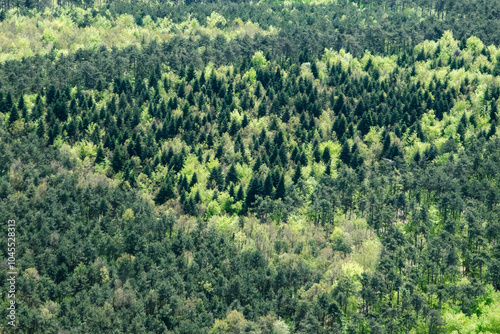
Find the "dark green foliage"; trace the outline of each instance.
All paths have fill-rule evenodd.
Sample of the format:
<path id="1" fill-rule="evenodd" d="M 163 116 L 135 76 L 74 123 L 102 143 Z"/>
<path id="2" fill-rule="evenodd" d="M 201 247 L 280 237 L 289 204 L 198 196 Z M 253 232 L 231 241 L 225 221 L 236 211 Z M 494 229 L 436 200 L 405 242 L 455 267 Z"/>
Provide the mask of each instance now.
<path id="1" fill-rule="evenodd" d="M 18 110 L 15 106 L 12 106 L 11 110 L 10 111 L 9 120 L 9 124 L 12 124 L 16 122 L 20 118 Z"/>
<path id="2" fill-rule="evenodd" d="M 251 19 L 260 25 L 252 35 L 239 33 L 229 39 L 214 30 L 195 29 L 194 35 L 172 32 L 172 37 L 159 42 L 142 41 L 141 47 L 81 49 L 74 53 L 41 55 L 0 64 L 0 165 L 0 216 L 18 220 L 19 330 L 28 333 L 208 333 L 218 319 L 225 319 L 232 310 L 240 311 L 248 322 L 228 332 L 273 332 L 273 319 L 283 319 L 293 333 L 410 333 L 420 328 L 431 334 L 445 331 L 440 311 L 454 309 L 478 318 L 488 301 L 486 284 L 500 290 L 499 235 L 499 179 L 500 143 L 497 135 L 499 90 L 494 81 L 468 78 L 455 85 L 448 75 L 420 80 L 417 61 L 428 61 L 430 68 L 470 70 L 471 62 L 460 55 L 470 34 L 477 34 L 485 43 L 498 42 L 497 3 L 420 1 L 305 4 L 205 2 L 191 1 L 177 4 L 111 1 L 103 7 L 97 6 L 76 23 L 84 28 L 100 15 L 111 19 L 128 12 L 141 25 L 148 14 L 153 20 L 166 18 L 176 24 L 191 17 L 204 26 L 212 12 L 221 13 L 227 22 L 218 26 L 224 33 Z M 324 260 L 350 259 L 363 246 L 357 223 L 366 221 L 368 235 L 381 241 L 380 254 L 370 270 L 352 277 L 336 270 L 333 281 L 325 283 Z M 460 44 L 447 61 L 439 53 L 412 49 L 424 39 L 437 40 L 450 28 Z M 366 50 L 377 55 L 392 54 L 397 66 L 382 68 L 370 55 L 365 66 L 351 66 L 348 57 L 363 55 Z M 344 49 L 352 54 L 341 61 L 324 63 L 324 48 Z M 433 108 L 441 134 L 428 128 L 422 117 Z M 461 100 L 471 106 L 459 120 L 448 112 Z M 499 61 L 480 67 L 481 76 L 500 75 Z M 287 224 L 297 218 L 312 230 L 296 234 Z M 214 226 L 235 214 L 238 223 L 220 232 Z M 251 60 L 256 51 L 262 51 L 268 63 L 257 67 Z M 95 166 L 84 163 L 89 147 L 96 148 Z M 480 85 L 487 85 L 484 102 L 474 95 Z M 243 79 L 252 66 L 256 72 L 256 82 Z M 41 9 L 46 3 L 27 1 L 26 6 Z M 474 56 L 492 58 L 487 47 Z M 477 107 L 481 107 L 490 122 L 486 127 Z M 382 135 L 374 146 L 371 129 Z M 273 25 L 280 33 L 260 33 Z M 269 231 L 271 243 L 261 236 L 261 231 Z M 206 65 L 212 63 L 213 72 L 205 76 Z M 412 140 L 424 142 L 425 148 L 413 146 Z M 335 229 L 346 234 L 332 238 Z M 312 75 L 302 69 L 309 62 Z M 327 165 L 324 174 L 316 163 Z M 28 103 L 36 93 L 35 106 Z"/>
<path id="3" fill-rule="evenodd" d="M 326 146 L 323 152 L 322 159 L 325 164 L 329 163 L 331 159 L 330 150 L 328 146 Z"/>
<path id="4" fill-rule="evenodd" d="M 158 204 L 162 204 L 166 202 L 166 201 L 175 197 L 174 187 L 172 186 L 171 182 L 167 181 L 162 185 L 157 194 L 155 198 L 155 202 Z"/>
<path id="5" fill-rule="evenodd" d="M 261 196 L 263 192 L 261 180 L 257 177 L 253 177 L 251 180 L 247 190 L 245 200 L 246 198 L 246 204 L 248 207 L 252 207 L 255 202 L 257 198 L 257 196 Z M 241 198 L 241 195 L 236 197 Z"/>
<path id="6" fill-rule="evenodd" d="M 98 164 L 102 163 L 104 161 L 105 157 L 104 151 L 101 144 L 100 146 L 99 144 L 96 154 L 95 163 Z"/>
<path id="7" fill-rule="evenodd" d="M 351 150 L 348 143 L 346 142 L 345 142 L 342 147 L 339 157 L 342 162 L 347 165 L 350 163 L 351 159 Z"/>

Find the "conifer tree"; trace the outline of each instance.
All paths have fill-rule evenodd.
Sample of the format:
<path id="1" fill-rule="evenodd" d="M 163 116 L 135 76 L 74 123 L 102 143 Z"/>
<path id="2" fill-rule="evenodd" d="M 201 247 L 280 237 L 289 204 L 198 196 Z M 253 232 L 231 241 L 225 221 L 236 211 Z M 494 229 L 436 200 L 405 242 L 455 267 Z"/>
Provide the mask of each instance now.
<path id="1" fill-rule="evenodd" d="M 294 183 L 297 183 L 300 179 L 302 177 L 301 166 L 300 168 L 299 164 L 295 170 L 295 172 L 292 179 Z"/>
<path id="2" fill-rule="evenodd" d="M 159 190 L 158 193 L 155 198 L 155 202 L 160 205 L 166 202 L 166 201 L 175 197 L 174 189 L 171 183 L 167 181 L 166 183 L 165 181 Z"/>
<path id="3" fill-rule="evenodd" d="M 235 183 L 238 181 L 238 175 L 235 167 L 234 164 L 231 164 L 226 176 L 226 184 Z"/>
<path id="4" fill-rule="evenodd" d="M 197 173 L 195 172 L 194 172 L 189 185 L 189 188 L 192 188 L 198 181 Z"/>
<path id="5" fill-rule="evenodd" d="M 351 150 L 347 141 L 343 144 L 339 157 L 342 162 L 347 165 L 350 163 L 351 159 Z"/>
<path id="6" fill-rule="evenodd" d="M 322 159 L 325 164 L 327 164 L 329 163 L 331 159 L 330 150 L 328 146 L 326 146 L 323 152 Z"/>
<path id="7" fill-rule="evenodd" d="M 490 123 L 496 123 L 498 119 L 497 108 L 496 102 L 494 99 L 491 101 L 490 108 Z"/>
<path id="8" fill-rule="evenodd" d="M 243 187 L 244 186 L 240 185 L 236 194 L 236 201 L 243 201 L 244 199 L 244 194 Z"/>
<path id="9" fill-rule="evenodd" d="M 286 193 L 284 177 L 282 174 L 281 176 L 278 183 L 278 184 L 276 188 L 276 193 L 275 195 L 276 199 L 284 199 L 286 195 Z"/>
<path id="10" fill-rule="evenodd" d="M 19 113 L 16 107 L 14 106 L 13 105 L 10 111 L 9 120 L 9 124 L 11 124 L 11 125 L 18 120 L 19 120 Z"/>
<path id="11" fill-rule="evenodd" d="M 263 195 L 266 196 L 272 197 L 273 190 L 273 186 L 272 179 L 270 174 L 268 174 L 265 179 L 264 184 L 263 191 Z"/>
<path id="12" fill-rule="evenodd" d="M 124 148 L 121 146 L 119 146 L 115 148 L 111 162 L 111 166 L 115 172 L 116 173 L 118 173 L 123 167 L 127 158 L 126 155 Z"/>
<path id="13" fill-rule="evenodd" d="M 103 162 L 105 158 L 105 156 L 104 151 L 102 145 L 99 145 L 97 149 L 95 161 L 95 164 L 99 164 Z"/>
<path id="14" fill-rule="evenodd" d="M 262 195 L 262 185 L 260 180 L 258 177 L 254 176 L 251 180 L 248 187 L 246 197 L 246 204 L 248 208 L 251 208 L 255 202 L 258 196 Z"/>

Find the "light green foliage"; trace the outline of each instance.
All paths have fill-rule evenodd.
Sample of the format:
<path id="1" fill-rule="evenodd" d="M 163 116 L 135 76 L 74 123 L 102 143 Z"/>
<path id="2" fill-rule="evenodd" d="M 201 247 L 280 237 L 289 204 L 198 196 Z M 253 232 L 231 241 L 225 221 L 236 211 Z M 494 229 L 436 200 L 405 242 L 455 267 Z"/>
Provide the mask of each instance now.
<path id="1" fill-rule="evenodd" d="M 251 61 L 253 66 L 257 68 L 265 67 L 267 65 L 267 61 L 262 51 L 258 51 L 252 56 L 252 60 Z"/>
<path id="2" fill-rule="evenodd" d="M 482 301 L 479 307 L 479 312 L 469 317 L 464 314 L 458 309 L 448 307 L 444 310 L 443 317 L 447 324 L 447 333 L 454 334 L 462 333 L 466 334 L 495 333 L 500 333 L 500 293 L 494 291 L 492 287 L 489 285 L 486 287 L 487 291 L 487 296 L 486 300 Z"/>
<path id="3" fill-rule="evenodd" d="M 43 15 L 35 11 L 32 17 L 20 16 L 14 11 L 9 12 L 6 20 L 0 23 L 0 62 L 32 56 L 36 54 L 46 55 L 55 49 L 59 55 L 72 53 L 79 49 L 95 49 L 104 46 L 110 49 L 114 47 L 123 48 L 131 45 L 140 46 L 153 40 L 160 42 L 168 40 L 174 35 L 194 35 L 198 33 L 214 36 L 221 34 L 229 40 L 239 36 L 248 35 L 252 37 L 257 33 L 268 34 L 275 34 L 279 31 L 271 26 L 268 30 L 263 30 L 256 23 L 239 21 L 235 21 L 233 25 L 228 25 L 224 17 L 217 13 L 212 13 L 208 20 L 208 26 L 200 26 L 196 19 L 190 18 L 176 25 L 169 18 L 160 18 L 155 21 L 148 15 L 143 18 L 141 27 L 136 24 L 132 15 L 124 14 L 111 18 L 98 14 L 93 18 L 91 9 L 78 8 L 73 10 L 68 7 L 60 7 L 56 9 L 46 9 Z M 89 18 L 90 25 L 79 28 L 85 17 Z"/>

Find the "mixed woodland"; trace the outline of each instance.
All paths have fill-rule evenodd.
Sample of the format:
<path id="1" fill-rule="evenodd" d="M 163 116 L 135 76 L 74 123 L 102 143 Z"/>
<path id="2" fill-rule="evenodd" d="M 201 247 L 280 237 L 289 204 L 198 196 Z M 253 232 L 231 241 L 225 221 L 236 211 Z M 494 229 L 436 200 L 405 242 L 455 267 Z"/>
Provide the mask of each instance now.
<path id="1" fill-rule="evenodd" d="M 253 333 L 257 334 L 326 333 L 500 333 L 500 111 L 500 2 L 482 0 L 284 1 L 96 1 L 3 0 L 0 11 L 0 232 L 7 236 L 7 219 L 16 220 L 16 327 L 7 326 L 7 248 L 2 245 L 0 332 L 33 333 Z"/>

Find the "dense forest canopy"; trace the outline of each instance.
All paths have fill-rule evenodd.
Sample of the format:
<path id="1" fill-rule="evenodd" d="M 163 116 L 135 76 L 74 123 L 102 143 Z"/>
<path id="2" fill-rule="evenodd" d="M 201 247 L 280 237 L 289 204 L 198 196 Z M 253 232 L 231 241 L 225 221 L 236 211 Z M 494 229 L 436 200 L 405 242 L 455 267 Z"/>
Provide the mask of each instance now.
<path id="1" fill-rule="evenodd" d="M 8 297 L 2 294 L 1 332 L 38 333 L 500 333 L 500 137 L 498 133 L 500 86 L 499 2 L 479 1 L 329 1 L 311 4 L 299 2 L 89 2 L 3 1 L 0 17 L 0 217 L 16 220 L 17 313 L 16 327 L 6 326 Z M 6 259 L 0 271 L 3 292 L 9 289 Z M 7 235 L 7 224 L 2 224 L 2 235 Z M 1 245 L 3 260 L 9 255 Z"/>

